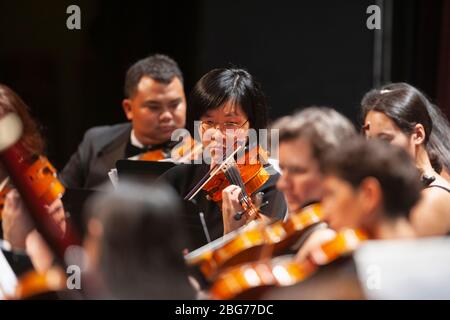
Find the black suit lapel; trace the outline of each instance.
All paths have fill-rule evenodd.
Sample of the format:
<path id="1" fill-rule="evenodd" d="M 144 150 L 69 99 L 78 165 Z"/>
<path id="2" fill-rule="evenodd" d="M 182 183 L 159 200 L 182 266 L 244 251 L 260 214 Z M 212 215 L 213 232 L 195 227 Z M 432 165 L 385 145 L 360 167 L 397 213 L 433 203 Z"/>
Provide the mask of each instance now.
<path id="1" fill-rule="evenodd" d="M 108 173 L 111 169 L 116 167 L 116 161 L 120 160 L 125 158 L 125 152 L 126 146 L 130 138 L 131 126 L 113 136 L 110 141 L 97 152 L 97 156 L 94 158 L 94 162 L 91 166 L 91 171 L 88 178 L 87 185 L 97 185 L 101 184 L 106 181 L 109 180 Z"/>

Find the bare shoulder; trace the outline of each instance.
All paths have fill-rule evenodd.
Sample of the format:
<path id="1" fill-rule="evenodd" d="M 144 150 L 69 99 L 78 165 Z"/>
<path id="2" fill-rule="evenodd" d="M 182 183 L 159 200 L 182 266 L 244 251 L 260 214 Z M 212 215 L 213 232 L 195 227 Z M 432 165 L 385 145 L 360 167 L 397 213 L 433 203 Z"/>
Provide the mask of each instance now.
<path id="1" fill-rule="evenodd" d="M 441 206 L 450 205 L 450 192 L 447 191 L 439 187 L 434 186 L 430 186 L 422 191 L 422 199 L 430 205 L 437 206 Z M 444 187 L 448 188 L 450 191 L 450 186 L 445 185 Z M 447 208 L 443 207 L 448 210 L 450 209 L 448 206 Z"/>
<path id="2" fill-rule="evenodd" d="M 440 188 L 431 187 L 423 190 L 421 199 L 411 212 L 411 221 L 418 234 L 423 236 L 436 235 L 444 235 L 450 231 L 450 193 Z"/>

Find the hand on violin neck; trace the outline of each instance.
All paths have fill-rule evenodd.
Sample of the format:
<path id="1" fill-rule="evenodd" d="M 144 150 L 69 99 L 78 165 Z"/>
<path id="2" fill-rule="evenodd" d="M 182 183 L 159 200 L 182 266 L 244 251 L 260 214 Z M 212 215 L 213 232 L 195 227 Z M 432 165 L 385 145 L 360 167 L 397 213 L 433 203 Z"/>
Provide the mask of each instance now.
<path id="1" fill-rule="evenodd" d="M 325 243 L 329 242 L 335 238 L 337 233 L 333 230 L 329 228 L 323 229 L 318 229 L 311 234 L 303 244 L 297 253 L 295 259 L 299 264 L 307 260 L 311 255 L 313 251 L 320 250 L 320 247 Z"/>
<path id="2" fill-rule="evenodd" d="M 64 209 L 62 201 L 60 199 L 56 199 L 51 205 L 47 206 L 46 207 L 47 210 L 50 216 L 58 227 L 61 232 L 61 235 L 64 235 L 66 231 L 66 220 L 65 209 Z"/>
<path id="3" fill-rule="evenodd" d="M 236 220 L 234 217 L 238 212 L 242 212 L 244 209 L 241 205 L 240 200 L 241 188 L 235 185 L 230 185 L 222 190 L 222 211 L 224 230 L 224 234 L 228 233 L 239 228 L 247 223 L 247 216 L 243 214 L 240 220 Z"/>

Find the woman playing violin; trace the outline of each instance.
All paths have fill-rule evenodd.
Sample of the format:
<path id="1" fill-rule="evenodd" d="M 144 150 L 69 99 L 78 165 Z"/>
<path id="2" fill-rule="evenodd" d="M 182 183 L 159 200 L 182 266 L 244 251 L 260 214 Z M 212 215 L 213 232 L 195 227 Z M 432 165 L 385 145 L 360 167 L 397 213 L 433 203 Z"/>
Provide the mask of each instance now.
<path id="1" fill-rule="evenodd" d="M 194 87 L 189 102 L 188 127 L 191 133 L 199 135 L 204 148 L 202 165 L 180 165 L 168 171 L 163 178 L 176 188 L 179 193 L 184 196 L 195 187 L 199 180 L 213 168 L 223 163 L 223 159 L 241 146 L 248 145 L 249 130 L 255 130 L 257 136 L 259 129 L 265 129 L 267 124 L 267 107 L 264 96 L 259 85 L 247 71 L 240 69 L 214 69 L 203 76 Z M 221 236 L 246 224 L 250 219 L 245 215 L 239 220 L 235 219 L 236 214 L 243 211 L 240 197 L 243 192 L 242 188 L 232 183 L 220 191 L 221 202 L 215 202 L 207 199 L 207 193 L 203 190 L 198 193 L 194 200 L 200 210 L 204 215 L 204 228 L 209 235 L 205 236 L 199 227 L 200 233 L 193 236 L 196 247 L 205 244 L 207 236 L 212 240 Z M 262 164 L 268 173 L 268 179 L 252 193 L 260 195 L 260 202 L 267 204 L 260 209 L 262 216 L 275 220 L 284 218 L 286 213 L 286 204 L 282 193 L 276 190 L 275 185 L 280 175 L 268 164 Z"/>

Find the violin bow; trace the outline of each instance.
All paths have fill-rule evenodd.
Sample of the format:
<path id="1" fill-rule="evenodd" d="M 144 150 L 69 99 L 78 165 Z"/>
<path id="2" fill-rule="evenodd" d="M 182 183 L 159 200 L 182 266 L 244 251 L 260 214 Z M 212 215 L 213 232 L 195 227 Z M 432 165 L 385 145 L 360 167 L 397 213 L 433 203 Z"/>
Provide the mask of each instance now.
<path id="1" fill-rule="evenodd" d="M 3 190 L 6 186 L 8 183 L 10 179 L 9 180 L 9 176 L 7 176 L 0 184 L 0 192 L 3 191 Z"/>
<path id="2" fill-rule="evenodd" d="M 241 144 L 236 150 L 227 157 L 219 166 L 212 169 L 205 175 L 206 179 L 204 182 L 205 178 L 201 179 L 199 183 L 185 196 L 184 200 L 186 200 L 191 201 L 198 193 L 220 170 L 227 165 L 227 164 L 234 156 L 237 152 L 241 150 L 243 146 Z"/>

